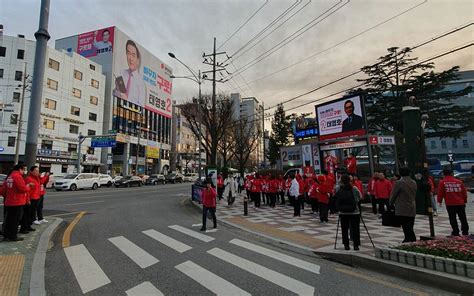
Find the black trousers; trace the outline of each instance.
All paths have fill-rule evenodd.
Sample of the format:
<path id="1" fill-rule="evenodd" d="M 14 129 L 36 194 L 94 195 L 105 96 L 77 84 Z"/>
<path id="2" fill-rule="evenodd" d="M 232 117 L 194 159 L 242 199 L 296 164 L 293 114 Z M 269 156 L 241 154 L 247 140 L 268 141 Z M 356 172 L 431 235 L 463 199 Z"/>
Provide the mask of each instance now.
<path id="1" fill-rule="evenodd" d="M 211 215 L 213 220 L 214 228 L 218 227 L 217 226 L 216 212 L 216 208 L 214 207 L 207 207 L 203 206 L 202 223 L 202 228 L 205 229 L 206 229 L 207 216 L 207 212 L 209 211 Z"/>
<path id="2" fill-rule="evenodd" d="M 463 235 L 468 235 L 469 231 L 469 226 L 467 220 L 465 209 L 465 205 L 455 205 L 453 206 L 446 206 L 446 208 L 448 212 L 450 224 L 452 228 L 452 235 L 456 236 L 460 234 L 457 220 L 456 215 L 458 216 L 461 223 L 461 230 Z"/>
<path id="3" fill-rule="evenodd" d="M 375 195 L 370 195 L 372 207 L 372 212 L 375 214 L 377 214 L 377 198 L 376 200 Z"/>
<path id="4" fill-rule="evenodd" d="M 404 238 L 403 242 L 415 242 L 416 240 L 416 236 L 414 232 L 414 227 L 415 217 L 402 216 L 398 216 L 399 221 L 402 227 L 404 234 Z"/>
<path id="5" fill-rule="evenodd" d="M 379 214 L 381 214 L 388 210 L 389 203 L 389 199 L 385 199 L 379 198 L 378 200 L 377 198 L 378 208 Z"/>
<path id="6" fill-rule="evenodd" d="M 339 215 L 341 225 L 343 244 L 345 245 L 349 245 L 349 227 L 351 230 L 351 235 L 352 235 L 351 239 L 353 240 L 354 246 L 359 246 L 360 244 L 360 216 L 359 214 L 355 214 L 353 215 Z"/>
<path id="7" fill-rule="evenodd" d="M 315 213 L 319 211 L 319 203 L 317 199 L 312 198 L 310 199 L 312 211 L 313 212 Z"/>
<path id="8" fill-rule="evenodd" d="M 290 196 L 294 199 L 293 200 L 294 216 L 297 217 L 295 216 L 300 216 L 301 210 L 300 202 L 301 196 L 299 197 L 294 197 Z"/>
<path id="9" fill-rule="evenodd" d="M 6 211 L 6 215 L 4 223 L 4 237 L 10 239 L 15 239 L 17 236 L 18 231 L 18 227 L 23 210 L 23 206 L 5 206 Z"/>
<path id="10" fill-rule="evenodd" d="M 229 195 L 227 197 L 228 201 L 228 205 L 232 205 L 234 203 L 235 199 L 235 198 L 236 197 L 232 196 L 232 192 L 230 191 L 229 190 Z"/>
<path id="11" fill-rule="evenodd" d="M 304 209 L 305 199 L 305 195 L 300 195 L 298 198 L 298 199 L 300 203 L 301 209 L 305 210 Z"/>
<path id="12" fill-rule="evenodd" d="M 20 226 L 21 224 L 20 231 L 22 231 L 31 228 L 31 223 L 33 222 L 29 220 L 31 220 L 31 205 L 24 205 L 23 208 L 23 212 L 21 217 Z"/>
<path id="13" fill-rule="evenodd" d="M 218 200 L 219 199 L 220 201 L 223 197 L 224 187 L 217 187 Z"/>
<path id="14" fill-rule="evenodd" d="M 43 214 L 44 197 L 44 195 L 42 195 L 38 201 L 37 209 L 36 213 L 37 217 L 37 221 L 38 220 L 40 221 L 44 219 Z"/>
<path id="15" fill-rule="evenodd" d="M 30 208 L 30 226 L 36 219 L 37 221 L 37 210 L 39 202 L 39 199 L 35 200 L 32 199 L 31 201 Z"/>
<path id="16" fill-rule="evenodd" d="M 286 192 L 282 191 L 280 193 L 279 191 L 280 199 L 280 204 L 285 204 L 285 193 Z"/>
<path id="17" fill-rule="evenodd" d="M 288 197 L 290 206 L 294 206 L 295 201 L 295 197 L 290 195 L 288 192 Z"/>
<path id="18" fill-rule="evenodd" d="M 260 192 L 253 192 L 252 195 L 253 193 L 253 198 L 255 207 L 260 208 L 261 203 L 261 199 Z"/>
<path id="19" fill-rule="evenodd" d="M 319 203 L 319 213 L 320 221 L 322 222 L 326 222 L 330 221 L 328 219 L 329 205 L 325 203 Z"/>
<path id="20" fill-rule="evenodd" d="M 330 194 L 329 203 L 329 210 L 331 214 L 333 214 L 337 212 L 336 206 L 336 202 L 335 198 L 333 194 Z"/>
<path id="21" fill-rule="evenodd" d="M 270 199 L 270 207 L 274 208 L 276 204 L 277 193 L 268 193 L 267 196 L 268 197 L 269 195 Z"/>

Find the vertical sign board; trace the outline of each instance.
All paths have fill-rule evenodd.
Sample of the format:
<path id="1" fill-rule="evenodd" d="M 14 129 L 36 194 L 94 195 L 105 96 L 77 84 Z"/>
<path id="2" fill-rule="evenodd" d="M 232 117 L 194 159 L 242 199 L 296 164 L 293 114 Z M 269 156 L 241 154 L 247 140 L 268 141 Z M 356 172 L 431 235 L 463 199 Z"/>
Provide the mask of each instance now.
<path id="1" fill-rule="evenodd" d="M 292 146 L 284 147 L 280 148 L 280 152 L 282 167 L 300 167 L 303 165 L 303 161 L 302 152 L 301 146 L 297 145 L 299 146 Z"/>
<path id="2" fill-rule="evenodd" d="M 320 153 L 319 148 L 317 144 L 313 144 L 313 165 L 314 169 L 317 174 L 321 173 L 321 172 Z"/>

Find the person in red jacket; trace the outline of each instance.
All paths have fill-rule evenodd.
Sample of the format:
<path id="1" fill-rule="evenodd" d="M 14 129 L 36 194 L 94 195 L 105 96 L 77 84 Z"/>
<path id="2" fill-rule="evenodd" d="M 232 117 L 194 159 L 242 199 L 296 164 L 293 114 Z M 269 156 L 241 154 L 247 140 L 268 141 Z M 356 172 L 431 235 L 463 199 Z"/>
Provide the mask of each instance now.
<path id="1" fill-rule="evenodd" d="M 39 174 L 39 166 L 32 166 L 29 171 L 29 175 L 25 178 L 25 182 L 29 184 L 34 184 L 30 188 L 30 190 L 27 195 L 30 204 L 25 205 L 23 215 L 21 221 L 20 233 L 28 233 L 36 230 L 31 227 L 32 223 L 36 220 L 36 212 L 38 201 L 40 197 L 40 189 L 41 191 L 40 184 L 41 184 Z"/>
<path id="2" fill-rule="evenodd" d="M 326 176 L 322 175 L 318 175 L 320 176 L 317 176 L 317 181 L 319 184 L 318 196 L 319 212 L 320 221 L 321 223 L 325 223 L 329 222 L 328 218 L 329 204 L 329 196 L 330 198 L 329 190 L 331 190 L 331 188 L 328 184 Z"/>
<path id="3" fill-rule="evenodd" d="M 378 179 L 378 174 L 376 171 L 369 181 L 367 188 L 367 193 L 370 197 L 372 206 L 372 210 L 374 215 L 377 215 L 377 201 L 375 197 L 375 184 Z"/>
<path id="4" fill-rule="evenodd" d="M 211 187 L 212 181 L 213 180 L 207 179 L 206 182 L 206 187 L 202 191 L 201 199 L 203 207 L 202 222 L 202 226 L 201 231 L 206 231 L 207 212 L 209 211 L 211 215 L 213 220 L 213 224 L 214 228 L 217 228 L 216 209 L 216 202 L 217 194 L 215 189 Z"/>
<path id="5" fill-rule="evenodd" d="M 379 206 L 378 208 L 379 214 L 383 214 L 387 208 L 388 211 L 389 201 L 390 196 L 392 189 L 392 184 L 390 180 L 386 179 L 384 174 L 383 173 L 379 173 L 378 177 L 379 177 L 377 181 L 375 183 L 375 187 L 374 189 L 376 198 Z"/>
<path id="6" fill-rule="evenodd" d="M 457 220 L 456 215 L 458 216 L 461 223 L 461 230 L 463 235 L 469 235 L 469 226 L 467 220 L 465 209 L 467 201 L 467 192 L 465 187 L 462 181 L 455 178 L 451 170 L 445 169 L 443 172 L 444 178 L 439 182 L 438 189 L 438 195 L 437 199 L 440 206 L 444 198 L 446 207 L 449 217 L 450 224 L 452 228 L 452 236 L 459 236 L 459 228 Z"/>
<path id="7" fill-rule="evenodd" d="M 269 196 L 270 201 L 269 205 L 271 208 L 275 208 L 276 203 L 276 199 L 278 192 L 279 181 L 273 176 L 271 175 L 269 178 L 267 187 L 268 185 L 267 194 L 267 199 Z"/>
<path id="8" fill-rule="evenodd" d="M 355 156 L 351 153 L 350 153 L 348 157 L 345 159 L 344 163 L 346 167 L 347 173 L 350 175 L 355 175 L 357 171 L 357 161 Z"/>
<path id="9" fill-rule="evenodd" d="M 317 181 L 317 177 L 316 176 L 312 179 L 314 180 L 310 185 L 310 187 L 308 191 L 309 200 L 311 205 L 312 213 L 313 214 L 317 213 L 318 211 L 318 193 L 320 185 L 319 184 Z"/>
<path id="10" fill-rule="evenodd" d="M 12 171 L 8 176 L 3 185 L 4 189 L 3 193 L 5 210 L 6 210 L 4 233 L 3 233 L 5 241 L 20 241 L 24 239 L 17 236 L 18 226 L 22 213 L 23 206 L 27 203 L 27 198 L 26 193 L 30 191 L 31 184 L 26 185 L 23 177 L 24 171 L 24 165 L 15 165 Z"/>
<path id="11" fill-rule="evenodd" d="M 326 180 L 329 196 L 329 211 L 330 215 L 332 215 L 336 213 L 336 209 L 335 202 L 334 193 L 336 181 L 334 174 L 327 173 L 329 172 L 325 170 L 321 171 L 326 178 Z"/>
<path id="12" fill-rule="evenodd" d="M 247 195 L 247 199 L 251 201 L 253 201 L 253 196 L 251 190 L 251 185 L 253 181 L 253 179 L 252 175 L 248 175 L 246 178 L 244 185 L 245 190 Z"/>
<path id="13" fill-rule="evenodd" d="M 224 188 L 224 179 L 221 173 L 220 173 L 217 178 L 217 192 L 219 200 L 221 200 L 223 196 Z"/>
<path id="14" fill-rule="evenodd" d="M 50 173 L 46 172 L 43 176 L 40 176 L 40 198 L 38 202 L 36 213 L 36 219 L 33 223 L 38 225 L 42 223 L 46 223 L 48 222 L 43 216 L 43 211 L 44 199 L 46 192 L 46 187 L 50 179 Z"/>
<path id="15" fill-rule="evenodd" d="M 354 182 L 353 186 L 354 186 L 359 190 L 361 198 L 362 200 L 364 197 L 364 193 L 362 181 L 359 179 L 358 175 L 354 175 L 353 178 L 353 182 Z"/>
<path id="16" fill-rule="evenodd" d="M 277 182 L 278 180 L 278 194 L 280 198 L 281 199 L 276 201 L 280 203 L 280 205 L 284 205 L 285 203 L 285 187 L 286 185 L 282 175 L 280 174 L 278 177 Z"/>
<path id="17" fill-rule="evenodd" d="M 254 205 L 256 208 L 260 208 L 261 201 L 262 181 L 259 175 L 257 173 L 251 185 L 251 191 L 253 195 Z"/>

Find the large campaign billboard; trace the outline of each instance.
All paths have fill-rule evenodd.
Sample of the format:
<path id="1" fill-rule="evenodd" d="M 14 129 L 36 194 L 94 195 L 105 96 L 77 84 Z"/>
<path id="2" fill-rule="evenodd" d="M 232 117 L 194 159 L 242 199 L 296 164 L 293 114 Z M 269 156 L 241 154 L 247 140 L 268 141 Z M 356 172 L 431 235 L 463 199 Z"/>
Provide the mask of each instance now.
<path id="1" fill-rule="evenodd" d="M 114 27 L 110 27 L 101 29 L 92 31 L 78 35 L 77 47 L 76 52 L 81 55 L 88 58 L 93 57 L 100 55 L 106 54 L 110 54 L 113 52 L 114 38 Z"/>
<path id="2" fill-rule="evenodd" d="M 348 97 L 320 105 L 316 106 L 316 112 L 318 121 L 319 133 L 319 139 L 323 140 L 345 138 L 366 135 L 365 116 L 363 109 L 362 100 L 360 96 L 354 96 L 352 97 Z"/>
<path id="3" fill-rule="evenodd" d="M 132 39 L 123 33 L 117 30 L 115 33 L 114 47 L 113 76 L 113 95 L 122 99 L 169 118 L 172 116 L 172 84 L 170 76 L 173 75 L 170 67 L 165 64 Z"/>

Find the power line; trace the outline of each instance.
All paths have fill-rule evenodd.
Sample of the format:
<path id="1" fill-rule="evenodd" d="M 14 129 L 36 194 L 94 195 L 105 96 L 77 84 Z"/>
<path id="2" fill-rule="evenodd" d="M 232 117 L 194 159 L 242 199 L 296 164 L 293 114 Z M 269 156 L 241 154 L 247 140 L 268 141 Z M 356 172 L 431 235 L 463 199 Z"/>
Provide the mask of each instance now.
<path id="1" fill-rule="evenodd" d="M 264 6 L 268 4 L 269 1 L 267 0 L 249 17 L 242 25 L 239 26 L 237 30 L 232 33 L 231 36 L 226 39 L 223 44 L 221 44 L 218 48 L 218 50 L 222 47 L 231 39 L 249 22 Z"/>

